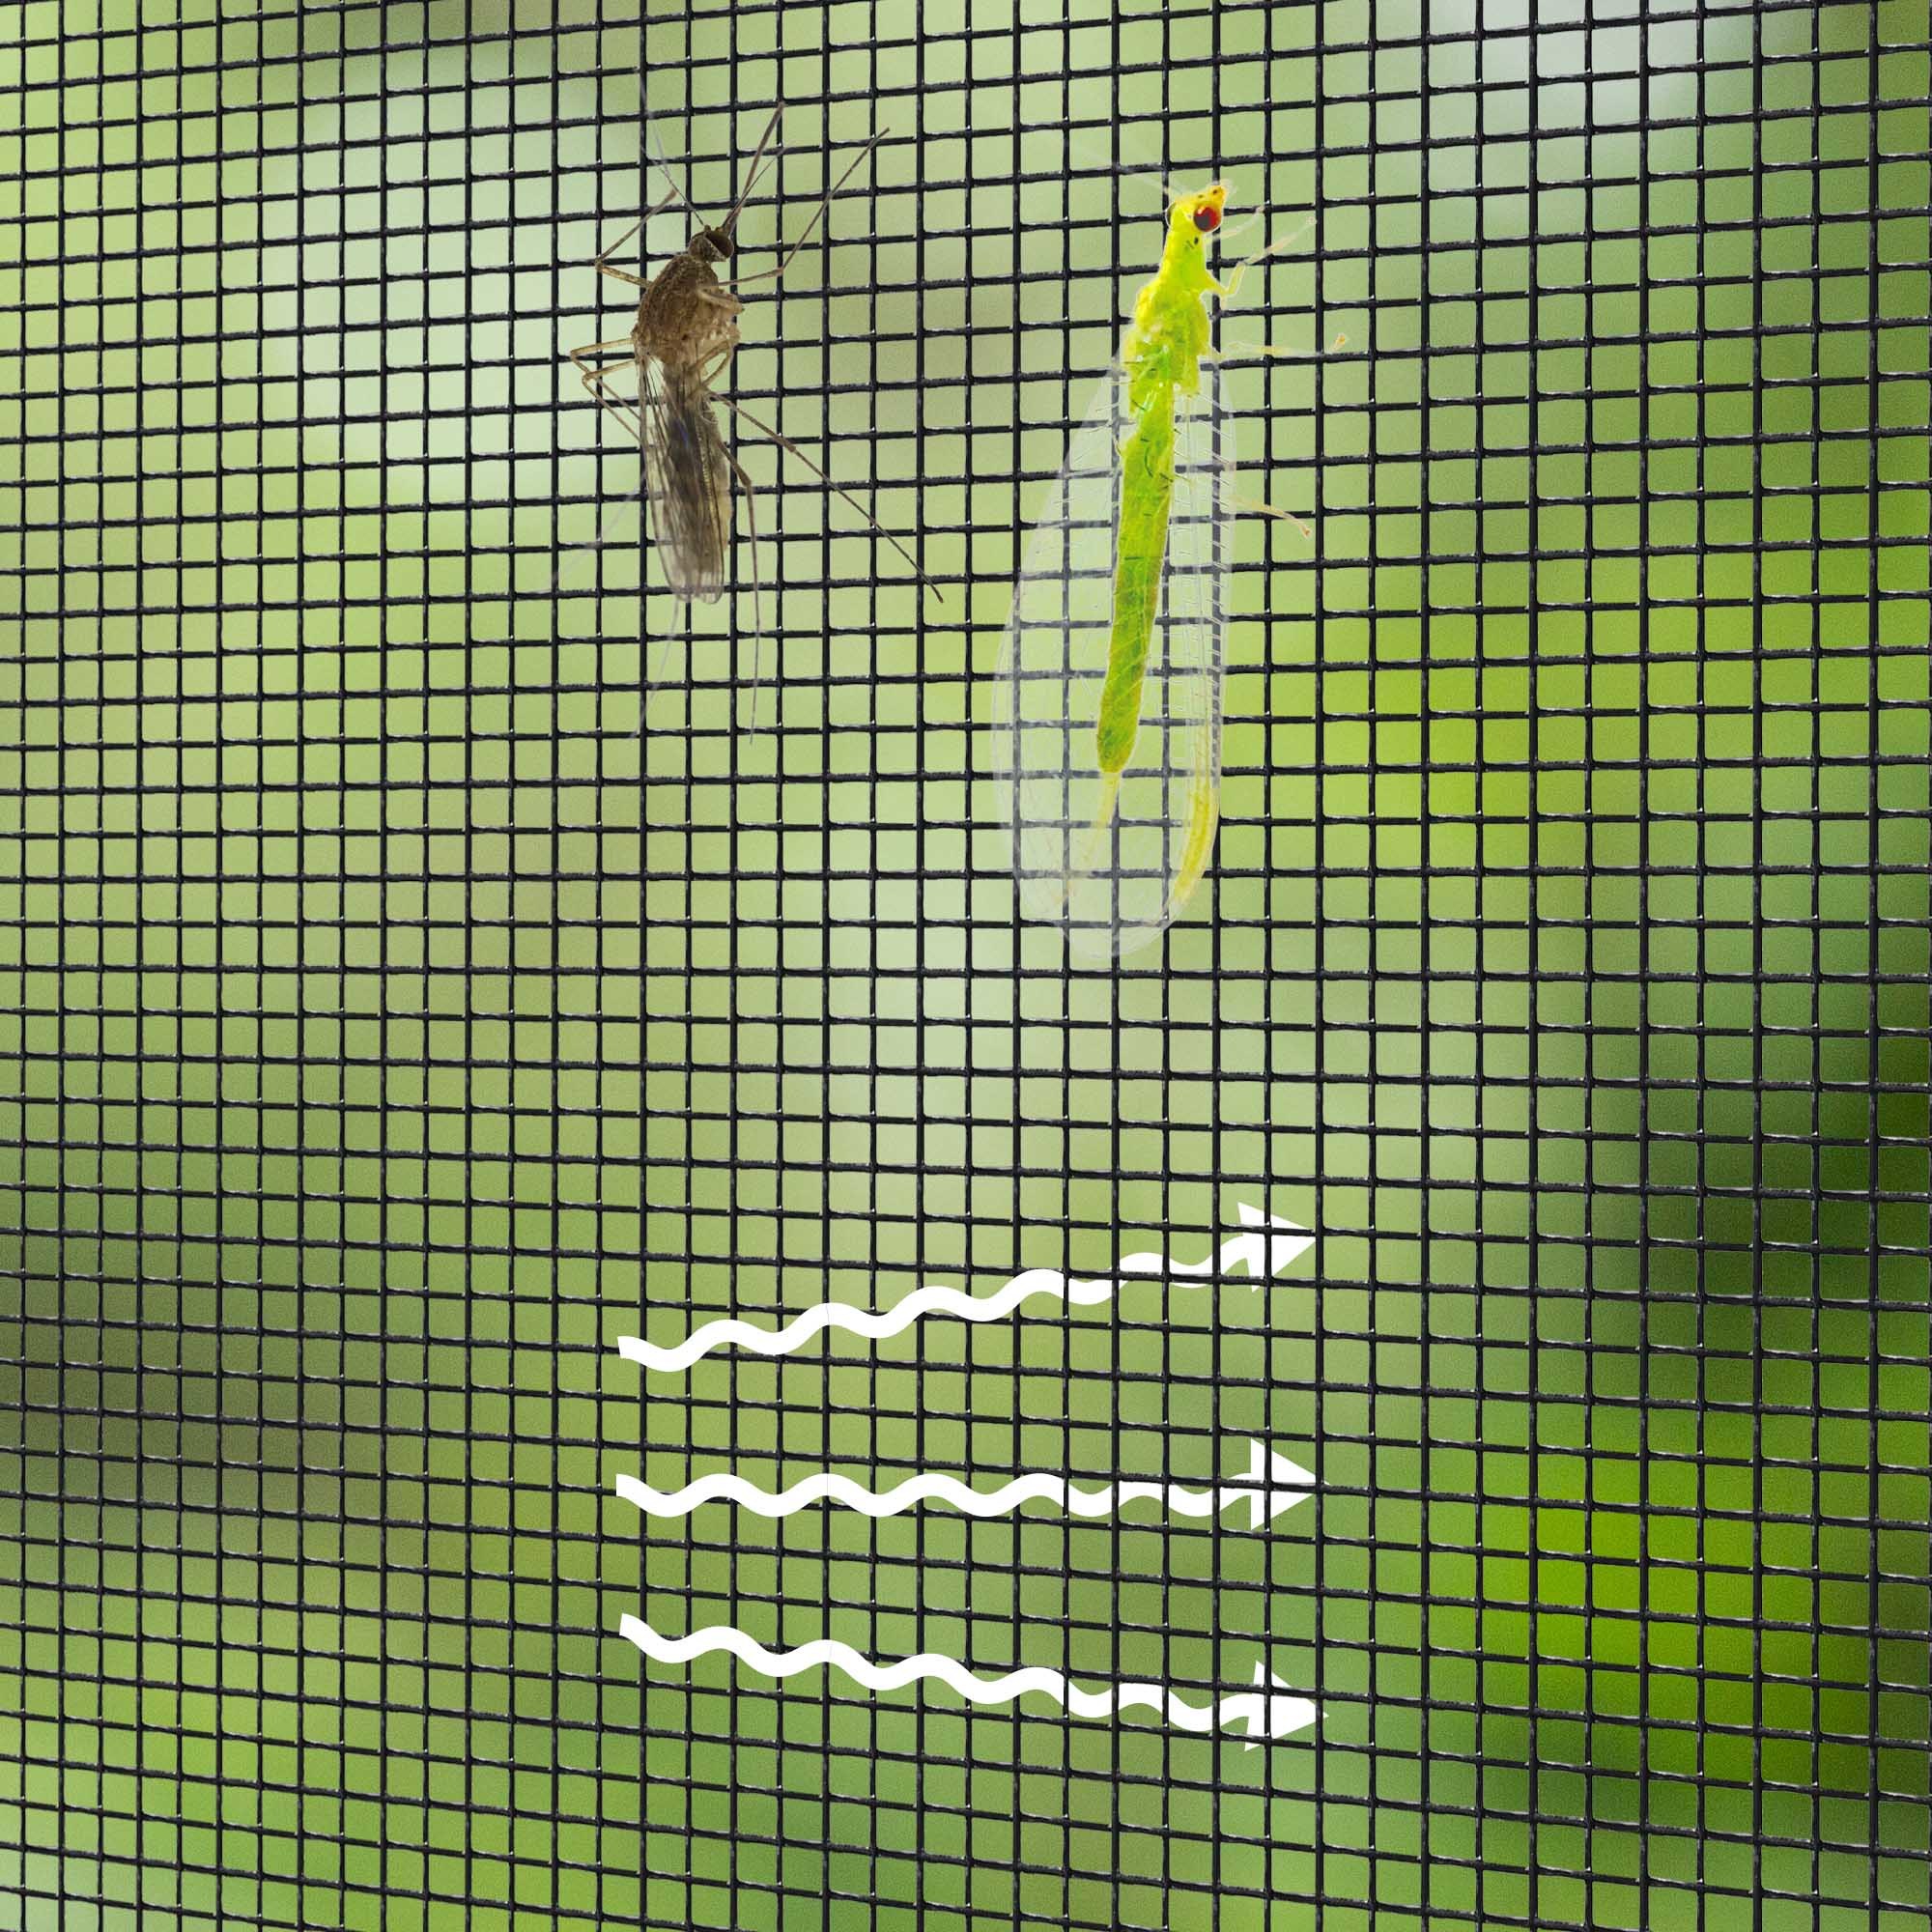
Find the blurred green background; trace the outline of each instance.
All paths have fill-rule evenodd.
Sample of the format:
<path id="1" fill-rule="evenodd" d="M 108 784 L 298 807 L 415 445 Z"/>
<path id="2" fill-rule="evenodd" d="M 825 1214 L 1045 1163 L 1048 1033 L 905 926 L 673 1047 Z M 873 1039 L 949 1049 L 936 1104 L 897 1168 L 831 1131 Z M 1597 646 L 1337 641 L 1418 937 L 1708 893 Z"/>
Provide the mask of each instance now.
<path id="1" fill-rule="evenodd" d="M 1509 0 L 1115 9 L 1020 4 L 663 9 L 41 0 L 0 19 L 0 1928 L 1207 1927 L 1922 1927 L 1927 1921 L 1932 1413 L 1928 1207 L 1928 28 L 1922 3 L 1770 9 Z M 1244 462 L 1318 527 L 1243 533 L 1217 874 L 1163 946 L 1114 975 L 1066 966 L 1057 934 L 1019 925 L 978 744 L 1019 536 L 1158 242 L 1156 195 L 1104 172 L 1116 156 L 1320 225 L 1229 333 L 1312 343 L 1346 328 L 1358 357 L 1241 372 Z M 635 457 L 558 369 L 562 350 L 625 332 L 624 293 L 582 266 L 646 199 L 639 105 L 713 206 L 778 99 L 791 151 L 744 231 L 764 247 L 878 128 L 869 186 L 750 316 L 736 379 L 919 544 L 939 606 L 799 469 L 750 452 L 770 531 L 763 730 L 748 730 L 749 597 L 685 619 L 640 564 Z M 962 1469 L 1208 1476 L 1255 1432 L 1320 1473 L 1322 1492 L 1266 1537 L 1167 1523 L 702 1514 L 640 1531 L 610 1479 Z M 1269 1293 L 1135 1290 L 1103 1309 L 700 1368 L 640 1395 L 618 1334 L 674 1340 L 709 1310 L 763 1317 L 1157 1246 L 1204 1254 L 1247 1200 L 1321 1231 L 1316 1251 Z M 757 1636 L 1235 1687 L 1261 1655 L 1323 1708 L 1320 1732 L 1271 1749 L 805 1679 L 648 1665 L 613 1633 L 638 1608 L 668 1634 L 730 1620 Z"/>

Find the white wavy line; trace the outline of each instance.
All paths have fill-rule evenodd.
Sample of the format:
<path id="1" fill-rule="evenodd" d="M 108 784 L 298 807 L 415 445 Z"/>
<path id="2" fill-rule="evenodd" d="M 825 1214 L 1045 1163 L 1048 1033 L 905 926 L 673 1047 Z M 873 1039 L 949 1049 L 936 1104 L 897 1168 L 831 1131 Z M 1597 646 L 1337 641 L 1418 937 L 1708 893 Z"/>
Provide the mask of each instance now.
<path id="1" fill-rule="evenodd" d="M 1193 1705 L 1163 1685 L 1126 1681 L 1096 1690 L 1080 1690 L 1060 1673 L 1043 1667 L 1022 1668 L 993 1679 L 980 1679 L 958 1662 L 940 1654 L 924 1653 L 881 1665 L 836 1639 L 817 1639 L 785 1653 L 769 1650 L 733 1626 L 712 1626 L 681 1639 L 664 1638 L 639 1618 L 624 1615 L 619 1631 L 649 1659 L 677 1665 L 722 1649 L 767 1676 L 781 1679 L 821 1666 L 837 1667 L 866 1688 L 878 1691 L 895 1690 L 925 1677 L 937 1678 L 971 1704 L 1009 1703 L 1033 1690 L 1048 1695 L 1075 1718 L 1103 1718 L 1134 1707 L 1160 1711 L 1171 1724 L 1195 1733 L 1246 1725 L 1250 1748 L 1263 1737 L 1278 1738 L 1315 1723 L 1320 1711 L 1311 1701 L 1286 1692 L 1286 1682 L 1256 1664 L 1255 1690 L 1232 1694 L 1207 1706 Z"/>
<path id="2" fill-rule="evenodd" d="M 976 1298 L 950 1287 L 919 1288 L 886 1312 L 874 1314 L 847 1303 L 828 1302 L 813 1306 L 775 1331 L 730 1318 L 701 1325 L 678 1345 L 662 1349 L 636 1335 L 620 1336 L 617 1347 L 622 1355 L 659 1373 L 681 1373 L 712 1350 L 735 1345 L 772 1358 L 789 1353 L 830 1327 L 875 1340 L 895 1336 L 928 1314 L 946 1313 L 975 1323 L 1004 1319 L 1033 1295 L 1053 1294 L 1075 1306 L 1093 1306 L 1112 1298 L 1118 1284 L 1112 1279 L 1079 1280 L 1048 1267 L 1024 1271 L 988 1296 Z M 1158 1252 L 1134 1252 L 1119 1262 L 1120 1274 L 1217 1277 L 1246 1265 L 1257 1289 L 1268 1275 L 1281 1272 L 1313 1243 L 1313 1236 L 1293 1223 L 1242 1204 L 1237 1210 L 1246 1231 L 1199 1263 L 1178 1263 Z"/>
<path id="3" fill-rule="evenodd" d="M 768 1519 L 781 1519 L 820 1501 L 834 1501 L 876 1519 L 893 1516 L 926 1500 L 943 1501 L 980 1519 L 1008 1514 L 1031 1499 L 1058 1504 L 1074 1518 L 1105 1518 L 1137 1499 L 1160 1502 L 1178 1515 L 1213 1519 L 1232 1504 L 1246 1504 L 1255 1530 L 1304 1499 L 1316 1484 L 1312 1473 L 1257 1440 L 1252 1442 L 1247 1479 L 1202 1491 L 1151 1481 L 1127 1481 L 1094 1491 L 1076 1489 L 1064 1477 L 1048 1473 L 1028 1473 L 983 1494 L 945 1472 L 922 1472 L 877 1493 L 833 1471 L 816 1472 L 780 1492 L 762 1491 L 731 1472 L 713 1473 L 673 1492 L 663 1492 L 622 1473 L 615 1478 L 616 1491 L 649 1516 L 685 1517 L 710 1501 L 729 1501 Z"/>

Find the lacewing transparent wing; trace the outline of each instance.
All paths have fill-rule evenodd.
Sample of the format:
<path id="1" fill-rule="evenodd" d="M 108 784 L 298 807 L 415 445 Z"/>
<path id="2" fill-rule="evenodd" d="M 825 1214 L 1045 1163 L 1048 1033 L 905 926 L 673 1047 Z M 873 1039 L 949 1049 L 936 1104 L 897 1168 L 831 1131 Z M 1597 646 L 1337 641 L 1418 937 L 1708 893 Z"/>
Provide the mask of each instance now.
<path id="1" fill-rule="evenodd" d="M 1131 953 L 1156 937 L 1182 909 L 1211 852 L 1220 776 L 1225 636 L 1233 552 L 1235 433 L 1211 364 L 1202 364 L 1198 393 L 1176 395 L 1175 480 L 1164 569 L 1141 697 L 1139 732 L 1110 816 L 1098 765 L 1096 724 L 1112 633 L 1115 561 L 1122 485 L 1120 445 L 1132 427 L 1125 372 L 1117 370 L 1069 445 L 1067 461 L 1027 540 L 996 686 L 994 767 L 1023 906 L 1032 917 L 1063 925 L 1073 952 L 1094 958 Z"/>

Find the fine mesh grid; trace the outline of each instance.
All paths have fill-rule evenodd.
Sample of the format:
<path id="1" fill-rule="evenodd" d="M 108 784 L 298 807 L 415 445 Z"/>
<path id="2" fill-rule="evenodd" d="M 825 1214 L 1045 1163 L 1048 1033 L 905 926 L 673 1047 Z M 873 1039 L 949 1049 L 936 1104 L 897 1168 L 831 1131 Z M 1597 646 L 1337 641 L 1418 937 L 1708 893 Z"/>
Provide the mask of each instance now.
<path id="1" fill-rule="evenodd" d="M 1928 1918 L 1932 1470 L 1928 34 L 1923 3 L 1666 7 L 1629 0 L 660 8 L 38 0 L 0 21 L 0 1928 L 867 1928 L 1923 1927 Z M 1317 219 L 1222 332 L 1351 354 L 1229 371 L 1243 484 L 1314 525 L 1242 522 L 1230 586 L 1221 838 L 1197 902 L 1147 953 L 1096 970 L 1018 911 L 985 735 L 1020 549 L 1160 243 L 1160 194 L 1133 173 L 1231 184 L 1231 218 Z M 753 440 L 767 640 L 754 727 L 749 545 L 720 608 L 676 607 L 639 541 L 639 461 L 559 360 L 630 322 L 589 261 L 656 197 L 640 112 L 714 211 L 779 101 L 786 152 L 745 213 L 748 251 L 795 235 L 860 142 L 882 135 L 852 197 L 745 319 L 733 393 L 810 449 L 912 548 L 938 599 L 806 470 Z M 928 1468 L 990 1489 L 1020 1471 L 1210 1484 L 1258 1437 L 1320 1483 L 1267 1532 L 1134 1507 L 1107 1520 L 707 1508 L 648 1521 L 611 1485 L 730 1471 L 770 1490 L 830 1466 L 874 1490 Z M 647 1662 L 617 1632 L 627 1614 L 670 1636 L 727 1623 L 756 1638 L 1229 1694 L 1264 1661 L 1321 1716 L 1273 1746 L 842 1679 Z M 1316 1233 L 1279 1278 L 1134 1284 L 1108 1300 L 646 1375 L 615 1350 L 732 1313 L 771 1327 L 827 1298 L 883 1311 L 926 1283 L 988 1293 L 1023 1267 L 1103 1275 L 1129 1250 L 1211 1254 L 1249 1206 Z"/>

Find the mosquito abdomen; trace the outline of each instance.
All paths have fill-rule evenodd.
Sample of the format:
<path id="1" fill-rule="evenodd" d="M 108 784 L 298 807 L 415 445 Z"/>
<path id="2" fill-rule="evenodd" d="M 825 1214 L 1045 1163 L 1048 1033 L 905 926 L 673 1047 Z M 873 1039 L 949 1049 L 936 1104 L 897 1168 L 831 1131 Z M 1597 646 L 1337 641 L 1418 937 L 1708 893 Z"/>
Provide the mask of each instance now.
<path id="1" fill-rule="evenodd" d="M 658 545 L 672 593 L 684 599 L 711 602 L 723 593 L 731 521 L 728 467 L 710 394 L 695 370 L 660 364 L 658 375 L 663 386 L 658 408 L 648 411 L 647 460 L 655 456 L 652 497 Z"/>

